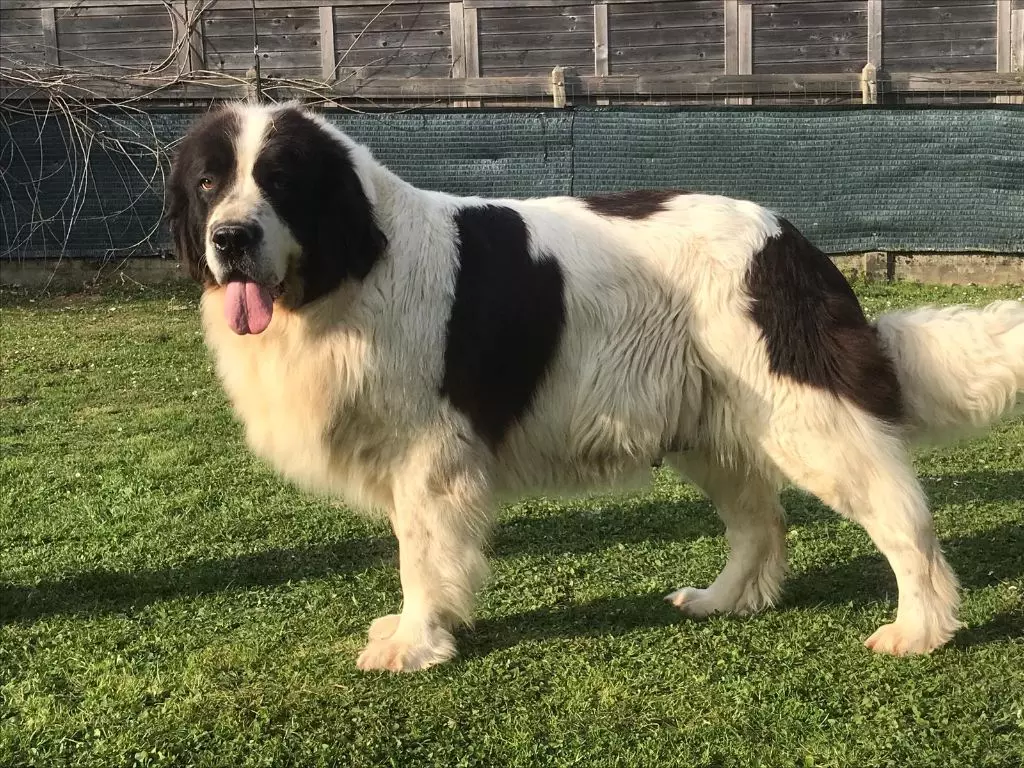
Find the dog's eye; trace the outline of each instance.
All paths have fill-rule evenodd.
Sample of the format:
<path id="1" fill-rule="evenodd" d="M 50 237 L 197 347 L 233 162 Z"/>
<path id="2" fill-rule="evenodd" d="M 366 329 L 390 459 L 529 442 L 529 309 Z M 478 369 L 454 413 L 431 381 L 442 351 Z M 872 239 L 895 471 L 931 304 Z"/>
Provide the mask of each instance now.
<path id="1" fill-rule="evenodd" d="M 205 191 L 209 191 L 213 189 L 215 185 L 213 180 L 209 177 L 202 177 L 199 182 L 201 188 Z"/>

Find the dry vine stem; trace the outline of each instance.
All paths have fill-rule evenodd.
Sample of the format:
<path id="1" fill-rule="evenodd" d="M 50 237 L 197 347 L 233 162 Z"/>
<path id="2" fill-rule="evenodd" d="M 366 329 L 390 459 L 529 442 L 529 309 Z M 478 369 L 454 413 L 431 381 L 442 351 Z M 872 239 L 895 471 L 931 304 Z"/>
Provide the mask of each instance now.
<path id="1" fill-rule="evenodd" d="M 213 1 L 197 5 L 180 24 L 175 23 L 178 11 L 170 1 L 163 4 L 178 34 L 162 60 L 143 70 L 120 73 L 100 73 L 21 62 L 1 67 L 0 129 L 5 135 L 0 150 L 0 195 L 8 199 L 0 204 L 0 232 L 3 238 L 0 260 L 33 256 L 55 257 L 57 264 L 68 255 L 72 234 L 77 226 L 101 224 L 107 231 L 106 248 L 91 248 L 85 255 L 100 259 L 105 266 L 143 252 L 149 255 L 161 253 L 162 214 L 166 175 L 176 139 L 164 140 L 159 133 L 148 108 L 166 98 L 164 91 L 192 83 L 203 84 L 205 98 L 175 105 L 208 107 L 218 97 L 208 95 L 222 89 L 226 98 L 236 98 L 245 91 L 248 80 L 219 71 L 204 70 L 185 73 L 174 71 L 181 49 L 189 44 L 190 33 Z M 263 96 L 269 100 L 298 99 L 315 106 L 331 106 L 361 112 L 332 98 L 331 84 L 319 79 L 276 77 L 261 82 Z M 99 152 L 111 159 L 103 167 L 113 169 L 129 200 L 116 210 L 104 210 L 100 188 L 111 186 L 111 178 L 96 179 L 95 165 Z M 63 145 L 59 157 L 42 154 L 44 134 L 56 130 Z M 125 230 L 125 217 L 133 217 L 135 231 L 142 234 L 127 246 L 111 229 Z M 160 212 L 143 219 L 138 204 L 148 195 L 160 201 Z M 32 121 L 33 142 L 26 142 L 19 121 Z M 122 98 L 110 98 L 120 85 L 127 95 Z M 61 179 L 61 192 L 53 192 L 54 179 Z M 363 31 L 390 6 L 388 2 Z M 86 212 L 89 202 L 100 212 Z M 41 190 L 49 186 L 45 201 Z M 30 153 L 29 143 L 38 149 Z"/>

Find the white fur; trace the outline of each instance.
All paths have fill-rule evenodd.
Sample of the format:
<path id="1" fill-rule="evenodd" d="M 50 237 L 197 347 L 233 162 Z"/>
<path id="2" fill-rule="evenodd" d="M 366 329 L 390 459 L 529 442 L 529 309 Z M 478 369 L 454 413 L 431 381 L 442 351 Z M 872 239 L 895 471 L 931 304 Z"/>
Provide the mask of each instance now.
<path id="1" fill-rule="evenodd" d="M 253 177 L 253 170 L 265 138 L 272 125 L 272 114 L 260 109 L 247 112 L 242 122 L 242 131 L 237 141 L 236 171 L 231 187 L 212 210 L 208 218 L 205 235 L 206 258 L 211 270 L 218 281 L 223 281 L 229 270 L 222 262 L 213 244 L 212 235 L 219 225 L 226 223 L 252 222 L 260 226 L 263 234 L 256 262 L 266 269 L 265 282 L 276 285 L 284 279 L 290 260 L 300 254 L 300 247 L 286 224 L 278 217 Z"/>
<path id="2" fill-rule="evenodd" d="M 732 553 L 722 574 L 706 589 L 683 588 L 668 597 L 689 615 L 756 611 L 778 601 L 786 566 L 784 524 L 777 491 L 789 479 L 865 527 L 895 569 L 900 592 L 898 616 L 867 641 L 875 650 L 893 653 L 928 652 L 947 641 L 956 627 L 956 580 L 942 557 L 922 492 L 907 458 L 906 435 L 841 398 L 771 374 L 762 335 L 750 318 L 744 280 L 753 255 L 780 229 L 775 215 L 752 203 L 705 195 L 677 195 L 663 211 L 640 221 L 598 216 L 577 199 L 502 200 L 526 220 L 534 250 L 556 259 L 565 276 L 566 322 L 558 353 L 529 411 L 494 453 L 477 440 L 465 416 L 437 394 L 458 260 L 452 212 L 475 201 L 412 188 L 375 161 L 368 152 L 328 125 L 330 133 L 347 146 L 389 245 L 387 254 L 366 279 L 296 313 L 278 306 L 269 329 L 258 335 L 236 336 L 223 321 L 223 289 L 209 288 L 201 302 L 205 331 L 223 381 L 253 449 L 298 485 L 389 516 L 398 539 L 404 604 L 401 613 L 374 621 L 359 667 L 409 671 L 445 661 L 456 653 L 451 629 L 470 619 L 473 593 L 486 571 L 482 549 L 497 497 L 644 480 L 652 460 L 664 456 L 710 495 L 725 522 Z M 991 421 L 1009 405 L 1022 385 L 1023 307 L 1011 302 L 981 312 L 932 310 L 883 317 L 878 326 L 897 363 L 915 428 Z M 255 136 L 273 115 L 265 107 L 240 111 Z M 243 177 L 231 205 L 261 204 Z M 294 256 L 284 239 L 267 255 L 278 264 Z M 251 169 L 249 148 L 239 163 Z"/>
<path id="3" fill-rule="evenodd" d="M 926 440 L 953 436 L 965 430 L 987 427 L 1016 406 L 1019 392 L 1024 391 L 1024 304 L 1014 301 L 998 301 L 980 310 L 961 306 L 941 308 L 925 307 L 909 311 L 888 313 L 879 318 L 877 325 L 884 344 L 895 362 L 909 421 L 916 439 Z"/>

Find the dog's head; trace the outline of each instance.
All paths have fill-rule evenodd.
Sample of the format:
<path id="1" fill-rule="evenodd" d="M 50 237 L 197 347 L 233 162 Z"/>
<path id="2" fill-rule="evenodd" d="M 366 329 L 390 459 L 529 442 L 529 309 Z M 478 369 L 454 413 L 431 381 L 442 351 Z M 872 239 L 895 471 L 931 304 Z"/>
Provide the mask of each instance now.
<path id="1" fill-rule="evenodd" d="M 376 222 L 373 207 L 374 191 L 366 173 L 369 155 L 317 118 L 294 106 L 272 107 L 230 105 L 199 120 L 182 140 L 172 167 L 169 186 L 168 215 L 178 258 L 186 265 L 192 277 L 209 287 L 224 286 L 226 319 L 237 333 L 260 333 L 270 324 L 275 301 L 296 309 L 333 291 L 345 280 L 365 278 L 381 254 L 387 242 Z"/>

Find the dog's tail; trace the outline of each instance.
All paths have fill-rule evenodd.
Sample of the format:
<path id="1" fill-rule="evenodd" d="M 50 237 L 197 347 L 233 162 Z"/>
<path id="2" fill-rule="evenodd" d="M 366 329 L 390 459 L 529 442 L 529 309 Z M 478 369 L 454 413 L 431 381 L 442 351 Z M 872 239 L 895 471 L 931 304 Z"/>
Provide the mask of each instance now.
<path id="1" fill-rule="evenodd" d="M 901 387 L 906 418 L 913 439 L 927 441 L 946 439 L 992 424 L 1014 409 L 1024 390 L 1024 303 L 1017 301 L 999 301 L 982 308 L 963 307 L 925 308 L 884 314 L 877 320 L 877 328 L 883 345 L 894 362 Z"/>

